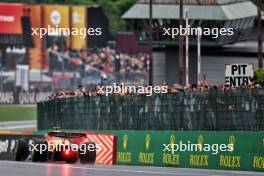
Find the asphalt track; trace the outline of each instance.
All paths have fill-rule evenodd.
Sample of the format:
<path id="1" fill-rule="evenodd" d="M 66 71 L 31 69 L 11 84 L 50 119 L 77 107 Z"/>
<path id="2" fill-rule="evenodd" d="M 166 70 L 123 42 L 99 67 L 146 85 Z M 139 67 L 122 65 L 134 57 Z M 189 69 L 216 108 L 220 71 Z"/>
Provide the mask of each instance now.
<path id="1" fill-rule="evenodd" d="M 75 164 L 71 165 L 62 163 L 40 163 L 24 162 L 4 161 L 0 161 L 0 176 L 171 176 L 232 176 L 257 176 L 264 175 L 264 173 L 256 172 L 229 171 L 219 170 L 192 169 L 182 168 L 153 167 L 133 166 L 109 165 L 87 165 Z"/>

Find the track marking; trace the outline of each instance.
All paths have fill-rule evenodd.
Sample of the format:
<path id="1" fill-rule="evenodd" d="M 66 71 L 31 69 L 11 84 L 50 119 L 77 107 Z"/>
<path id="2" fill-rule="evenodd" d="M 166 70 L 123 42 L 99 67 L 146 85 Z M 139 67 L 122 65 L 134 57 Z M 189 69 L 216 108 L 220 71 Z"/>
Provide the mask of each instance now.
<path id="1" fill-rule="evenodd" d="M 12 121 L 0 122 L 0 128 L 2 131 L 5 130 L 12 130 L 19 129 L 32 128 L 36 128 L 37 124 L 38 123 L 34 120 L 30 120 L 28 121 Z"/>
<path id="2" fill-rule="evenodd" d="M 75 169 L 91 170 L 100 171 L 104 171 L 121 172 L 138 173 L 151 174 L 168 175 L 176 175 L 183 176 L 181 175 L 196 176 L 205 176 L 205 174 L 201 174 L 185 173 L 180 172 L 182 173 L 176 172 L 178 173 L 167 172 L 163 172 L 149 171 L 137 170 L 139 171 L 134 170 L 124 169 L 118 169 L 104 168 L 100 168 L 82 167 L 69 165 L 67 164 L 59 165 L 48 163 L 45 164 L 41 163 L 33 163 L 23 162 L 5 161 L 0 161 L 1 164 L 1 162 L 4 163 L 15 164 L 26 165 L 41 166 L 45 167 L 46 166 L 59 167 L 66 166 Z M 226 176 L 224 175 L 211 175 L 210 173 L 210 176 Z"/>
<path id="3" fill-rule="evenodd" d="M 0 122 L 0 125 L 11 125 L 24 124 L 33 123 L 37 123 L 37 121 L 35 120 L 25 120 L 21 121 L 6 121 Z"/>

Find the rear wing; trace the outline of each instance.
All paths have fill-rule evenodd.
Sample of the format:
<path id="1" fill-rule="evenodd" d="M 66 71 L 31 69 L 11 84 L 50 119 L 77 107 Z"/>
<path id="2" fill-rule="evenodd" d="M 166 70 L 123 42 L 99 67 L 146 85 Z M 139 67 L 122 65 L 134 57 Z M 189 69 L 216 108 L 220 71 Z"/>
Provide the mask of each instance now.
<path id="1" fill-rule="evenodd" d="M 51 132 L 47 134 L 50 136 L 56 137 L 69 138 L 79 138 L 86 137 L 86 134 L 82 133 L 73 133 L 69 132 L 71 133 L 67 132 Z"/>

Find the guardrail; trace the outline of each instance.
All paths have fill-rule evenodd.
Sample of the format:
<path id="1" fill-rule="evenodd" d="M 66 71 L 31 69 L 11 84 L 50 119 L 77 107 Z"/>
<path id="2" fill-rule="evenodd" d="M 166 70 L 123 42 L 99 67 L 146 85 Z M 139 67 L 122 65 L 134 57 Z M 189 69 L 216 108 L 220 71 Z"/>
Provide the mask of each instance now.
<path id="1" fill-rule="evenodd" d="M 206 92 L 192 92 L 190 93 L 184 92 L 172 94 L 156 94 L 150 97 L 143 95 L 133 95 L 121 96 L 117 95 L 103 96 L 104 95 L 81 97 L 73 97 L 51 100 L 38 103 L 38 130 L 52 129 L 55 125 L 65 129 L 103 130 L 169 130 L 192 131 L 255 131 L 264 130 L 264 89 L 243 89 L 245 90 L 222 91 L 222 90 Z"/>

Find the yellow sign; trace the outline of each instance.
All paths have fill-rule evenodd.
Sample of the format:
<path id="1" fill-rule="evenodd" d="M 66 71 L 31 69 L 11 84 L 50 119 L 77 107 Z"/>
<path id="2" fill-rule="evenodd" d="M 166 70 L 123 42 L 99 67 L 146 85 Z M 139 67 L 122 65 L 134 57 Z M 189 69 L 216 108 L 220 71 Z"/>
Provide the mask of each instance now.
<path id="1" fill-rule="evenodd" d="M 69 22 L 69 8 L 68 6 L 56 5 L 45 5 L 43 6 L 44 12 L 44 27 L 47 28 L 49 26 L 53 28 L 68 28 L 70 27 Z"/>
<path id="2" fill-rule="evenodd" d="M 72 6 L 71 9 L 71 28 L 75 30 L 80 31 L 75 35 L 71 35 L 71 48 L 76 49 L 86 48 L 86 40 L 87 42 L 86 36 L 88 36 L 86 29 L 87 26 L 86 21 L 87 21 L 86 14 L 86 10 L 87 8 L 83 6 Z"/>

